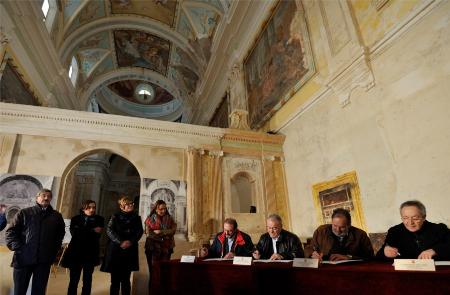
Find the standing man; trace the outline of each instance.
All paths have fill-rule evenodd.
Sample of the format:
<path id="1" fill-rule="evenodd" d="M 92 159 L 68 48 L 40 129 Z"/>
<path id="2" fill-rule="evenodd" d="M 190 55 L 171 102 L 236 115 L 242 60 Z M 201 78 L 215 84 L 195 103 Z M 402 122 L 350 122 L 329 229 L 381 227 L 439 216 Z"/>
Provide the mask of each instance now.
<path id="1" fill-rule="evenodd" d="M 251 256 L 254 246 L 249 235 L 243 232 L 238 229 L 238 225 L 236 220 L 232 218 L 227 218 L 224 222 L 223 228 L 224 228 L 223 232 L 217 234 L 214 239 L 213 243 L 209 249 L 205 248 L 200 248 L 200 257 L 205 258 L 221 258 L 230 259 L 235 257 L 233 256 Z"/>
<path id="2" fill-rule="evenodd" d="M 6 209 L 6 205 L 2 204 L 0 204 L 0 231 L 1 231 L 6 227 L 7 223 L 6 214 L 5 215 Z"/>
<path id="3" fill-rule="evenodd" d="M 351 216 L 349 212 L 342 208 L 338 208 L 333 211 L 331 224 L 320 225 L 315 231 L 311 243 L 311 245 L 305 248 L 306 257 L 318 258 L 320 262 L 322 259 L 334 261 L 356 259 L 371 259 L 374 255 L 373 247 L 368 237 L 366 232 L 358 228 L 351 226 Z"/>
<path id="4" fill-rule="evenodd" d="M 404 202 L 400 207 L 400 214 L 402 223 L 392 227 L 388 231 L 383 247 L 377 252 L 377 258 L 385 260 L 390 260 L 395 258 L 418 259 L 450 260 L 450 231 L 446 225 L 442 223 L 438 224 L 430 222 L 426 220 L 426 207 L 419 201 L 414 200 Z"/>
<path id="5" fill-rule="evenodd" d="M 276 214 L 272 214 L 266 219 L 267 232 L 261 236 L 253 255 L 254 259 L 286 260 L 291 260 L 295 258 L 299 258 L 304 257 L 303 248 L 299 238 L 294 234 L 282 228 L 282 220 L 280 216 Z"/>
<path id="6" fill-rule="evenodd" d="M 32 207 L 22 209 L 16 215 L 6 233 L 6 240 L 7 246 L 10 250 L 15 251 L 13 258 L 12 265 L 14 269 L 13 273 L 14 285 L 14 295 L 25 295 L 27 291 L 31 276 L 33 275 L 31 295 L 45 295 L 51 265 L 54 261 L 58 251 L 60 249 L 65 232 L 65 225 L 61 214 L 53 209 L 50 204 L 52 197 L 52 192 L 47 189 L 41 189 L 36 196 L 36 205 Z"/>

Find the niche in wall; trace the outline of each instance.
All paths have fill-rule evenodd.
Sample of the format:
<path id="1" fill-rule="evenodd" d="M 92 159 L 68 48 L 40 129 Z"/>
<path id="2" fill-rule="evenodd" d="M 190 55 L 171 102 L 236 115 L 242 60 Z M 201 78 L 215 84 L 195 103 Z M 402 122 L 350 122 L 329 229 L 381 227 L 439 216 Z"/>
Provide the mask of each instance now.
<path id="1" fill-rule="evenodd" d="M 247 173 L 243 172 L 239 172 L 232 177 L 230 181 L 231 195 L 231 209 L 233 213 L 250 213 L 251 206 L 256 207 L 255 201 L 254 190 L 255 180 Z"/>

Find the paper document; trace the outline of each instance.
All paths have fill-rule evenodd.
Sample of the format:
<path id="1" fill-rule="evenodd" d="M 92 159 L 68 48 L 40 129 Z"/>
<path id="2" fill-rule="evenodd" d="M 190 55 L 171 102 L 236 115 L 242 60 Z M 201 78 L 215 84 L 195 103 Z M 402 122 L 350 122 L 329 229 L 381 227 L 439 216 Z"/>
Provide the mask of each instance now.
<path id="1" fill-rule="evenodd" d="M 234 259 L 232 258 L 209 258 L 207 259 L 202 260 L 204 261 L 231 261 Z"/>
<path id="2" fill-rule="evenodd" d="M 285 263 L 291 262 L 294 260 L 276 260 L 264 259 L 260 259 L 258 260 L 254 260 L 253 262 L 269 263 L 274 263 L 272 262 L 276 263 L 278 262 Z"/>
<path id="3" fill-rule="evenodd" d="M 435 265 L 438 266 L 450 266 L 450 261 L 435 261 Z"/>
<path id="4" fill-rule="evenodd" d="M 355 259 L 351 260 L 344 260 L 334 261 L 330 261 L 326 260 L 322 261 L 322 264 L 338 264 L 354 262 L 361 262 L 365 260 L 362 259 Z"/>

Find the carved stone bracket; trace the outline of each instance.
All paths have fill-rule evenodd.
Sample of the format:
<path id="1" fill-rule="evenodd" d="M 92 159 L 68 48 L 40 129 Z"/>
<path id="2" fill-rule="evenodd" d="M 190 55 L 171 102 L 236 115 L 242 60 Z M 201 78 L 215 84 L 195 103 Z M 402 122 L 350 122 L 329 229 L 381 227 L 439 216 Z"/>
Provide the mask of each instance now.
<path id="1" fill-rule="evenodd" d="M 250 130 L 250 128 L 248 124 L 248 111 L 239 109 L 235 109 L 229 116 L 230 118 L 230 128 L 246 130 Z"/>
<path id="2" fill-rule="evenodd" d="M 355 88 L 360 87 L 367 91 L 375 85 L 375 81 L 373 73 L 366 58 L 366 56 L 364 53 L 356 59 L 352 64 L 337 75 L 327 84 L 336 94 L 342 107 L 347 106 L 350 102 L 350 97 L 351 93 Z"/>

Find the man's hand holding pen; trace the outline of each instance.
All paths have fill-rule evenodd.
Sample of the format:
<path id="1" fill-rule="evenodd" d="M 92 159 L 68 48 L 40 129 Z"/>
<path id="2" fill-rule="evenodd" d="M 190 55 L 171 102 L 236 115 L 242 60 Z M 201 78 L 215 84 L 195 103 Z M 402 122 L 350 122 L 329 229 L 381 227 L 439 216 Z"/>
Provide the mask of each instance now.
<path id="1" fill-rule="evenodd" d="M 399 253 L 397 248 L 386 245 L 384 249 L 384 253 L 386 257 L 390 258 L 394 258 L 398 256 L 401 256 L 401 254 Z"/>
<path id="2" fill-rule="evenodd" d="M 322 262 L 323 253 L 320 252 L 318 248 L 314 246 L 313 249 L 314 250 L 312 254 L 311 253 L 311 258 L 314 258 L 319 260 L 319 262 Z"/>

